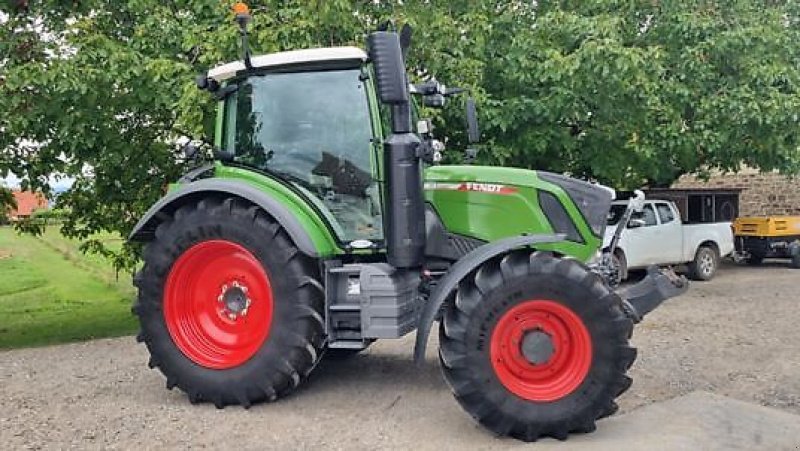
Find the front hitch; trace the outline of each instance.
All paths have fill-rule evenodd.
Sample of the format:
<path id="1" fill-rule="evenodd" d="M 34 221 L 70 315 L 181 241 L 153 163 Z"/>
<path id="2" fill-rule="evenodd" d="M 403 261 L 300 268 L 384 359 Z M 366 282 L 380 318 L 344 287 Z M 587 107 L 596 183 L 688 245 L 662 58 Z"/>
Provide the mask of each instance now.
<path id="1" fill-rule="evenodd" d="M 637 284 L 619 289 L 617 292 L 623 300 L 623 305 L 626 315 L 635 323 L 639 323 L 645 315 L 657 308 L 663 301 L 680 295 L 688 291 L 689 281 L 683 276 L 678 276 L 671 268 L 660 269 L 653 265 L 647 268 L 647 276 Z"/>

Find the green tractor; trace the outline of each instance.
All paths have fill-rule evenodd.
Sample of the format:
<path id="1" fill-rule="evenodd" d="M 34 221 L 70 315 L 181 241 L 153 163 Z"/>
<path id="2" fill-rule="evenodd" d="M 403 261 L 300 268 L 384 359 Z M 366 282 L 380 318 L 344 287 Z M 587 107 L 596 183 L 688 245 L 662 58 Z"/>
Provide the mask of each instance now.
<path id="1" fill-rule="evenodd" d="M 403 63 L 411 32 L 376 31 L 368 36 L 368 52 L 352 47 L 302 50 L 251 57 L 246 40 L 247 10 L 239 5 L 236 17 L 242 31 L 243 59 L 215 68 L 197 81 L 219 101 L 214 160 L 187 173 L 141 219 L 129 239 L 144 243 L 144 266 L 137 275 L 138 298 L 133 310 L 142 324 L 138 340 L 145 343 L 151 356 L 149 365 L 165 374 L 167 388 L 180 387 L 192 403 L 210 402 L 220 408 L 276 400 L 292 393 L 326 355 L 342 357 L 362 351 L 378 339 L 400 338 L 416 330 L 415 360 L 422 363 L 433 322 L 439 323 L 439 359 L 444 376 L 459 403 L 475 419 L 496 434 L 531 441 L 543 436 L 565 439 L 569 433 L 594 431 L 596 420 L 616 412 L 615 399 L 632 384 L 626 373 L 637 355 L 629 343 L 634 323 L 665 300 L 686 290 L 685 280 L 654 268 L 641 283 L 617 292 L 606 281 L 608 267 L 595 264 L 614 191 L 602 186 L 546 172 L 509 168 L 435 164 L 442 150 L 425 120 L 414 124 L 414 96 L 433 107 L 460 90 L 446 88 L 434 81 L 410 86 Z M 478 138 L 474 102 L 467 102 L 470 141 Z"/>

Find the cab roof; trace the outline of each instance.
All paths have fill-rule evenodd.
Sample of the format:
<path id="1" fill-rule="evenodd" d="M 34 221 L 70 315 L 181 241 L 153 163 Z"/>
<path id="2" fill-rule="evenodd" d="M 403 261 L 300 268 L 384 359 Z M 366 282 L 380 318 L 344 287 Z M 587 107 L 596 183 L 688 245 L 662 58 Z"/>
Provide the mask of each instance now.
<path id="1" fill-rule="evenodd" d="M 349 61 L 358 61 L 363 62 L 367 60 L 367 55 L 362 49 L 355 47 L 335 47 L 331 48 L 319 48 L 289 51 L 256 56 L 251 57 L 252 68 L 263 69 L 332 61 L 336 62 Z M 208 76 L 220 83 L 233 77 L 239 72 L 246 69 L 244 62 L 240 60 L 219 66 L 209 71 Z"/>

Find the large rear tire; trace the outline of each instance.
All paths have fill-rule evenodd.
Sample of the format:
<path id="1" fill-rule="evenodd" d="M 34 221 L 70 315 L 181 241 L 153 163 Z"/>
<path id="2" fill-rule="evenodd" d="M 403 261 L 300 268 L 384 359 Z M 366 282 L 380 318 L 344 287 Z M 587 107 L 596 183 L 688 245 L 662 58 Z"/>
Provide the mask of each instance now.
<path id="1" fill-rule="evenodd" d="M 440 360 L 444 375 L 459 404 L 480 423 L 498 435 L 509 435 L 525 441 L 534 441 L 544 436 L 565 440 L 570 432 L 589 432 L 595 430 L 595 421 L 616 411 L 615 399 L 630 387 L 631 380 L 625 373 L 635 360 L 636 352 L 628 343 L 633 326 L 622 310 L 620 298 L 594 274 L 578 262 L 545 254 L 518 251 L 487 262 L 460 284 L 454 301 L 447 306 L 440 328 Z"/>
<path id="2" fill-rule="evenodd" d="M 221 408 L 227 405 L 239 404 L 247 407 L 256 402 L 274 400 L 290 393 L 305 379 L 318 362 L 324 343 L 324 324 L 322 318 L 324 294 L 318 279 L 318 270 L 313 261 L 298 251 L 285 230 L 261 209 L 234 198 L 210 198 L 182 206 L 157 227 L 154 241 L 145 246 L 144 266 L 135 279 L 140 294 L 132 311 L 140 318 L 141 330 L 138 339 L 146 344 L 151 356 L 149 366 L 158 368 L 166 377 L 167 388 L 177 387 L 186 392 L 193 403 L 208 401 Z"/>

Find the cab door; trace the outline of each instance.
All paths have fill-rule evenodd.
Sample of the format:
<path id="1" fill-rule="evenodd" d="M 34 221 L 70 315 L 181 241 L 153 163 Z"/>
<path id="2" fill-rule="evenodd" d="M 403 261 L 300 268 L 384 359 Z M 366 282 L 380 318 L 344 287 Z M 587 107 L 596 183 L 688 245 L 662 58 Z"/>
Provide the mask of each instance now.
<path id="1" fill-rule="evenodd" d="M 625 237 L 625 249 L 628 266 L 630 268 L 641 268 L 657 262 L 660 251 L 657 241 L 657 237 L 658 219 L 652 204 L 648 203 L 644 205 L 642 212 L 633 216 L 632 220 L 639 220 L 643 222 L 642 226 L 632 227 L 629 224 L 623 234 Z"/>
<path id="2" fill-rule="evenodd" d="M 666 202 L 656 202 L 654 205 L 658 217 L 659 223 L 655 237 L 658 245 L 658 260 L 656 263 L 664 264 L 685 262 L 686 258 L 683 254 L 683 234 L 682 223 L 672 206 Z"/>

